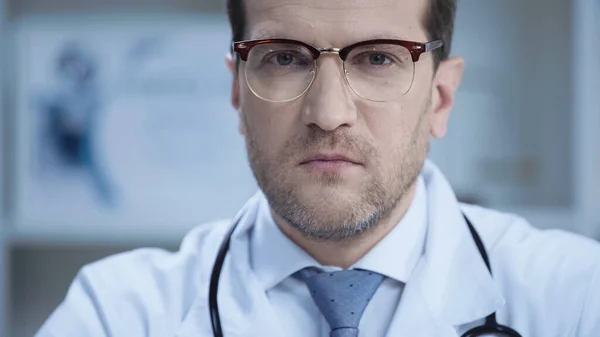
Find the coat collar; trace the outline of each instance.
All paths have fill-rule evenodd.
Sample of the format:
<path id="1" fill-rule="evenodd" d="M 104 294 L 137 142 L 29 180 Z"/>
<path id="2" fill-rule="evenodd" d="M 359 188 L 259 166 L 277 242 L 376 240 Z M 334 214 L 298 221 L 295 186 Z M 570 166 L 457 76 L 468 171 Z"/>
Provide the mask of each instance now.
<path id="1" fill-rule="evenodd" d="M 449 184 L 437 167 L 427 160 L 421 173 L 427 186 L 428 230 L 423 255 L 405 288 L 398 308 L 388 330 L 388 337 L 401 336 L 421 336 L 454 337 L 468 324 L 481 320 L 504 305 L 504 300 L 497 286 L 483 261 L 465 222 L 460 206 Z"/>
<path id="2" fill-rule="evenodd" d="M 422 277 L 414 282 L 420 283 L 423 296 L 436 318 L 453 325 L 459 325 L 471 322 L 486 316 L 498 310 L 505 303 L 498 287 L 483 260 L 465 221 L 459 204 L 448 182 L 438 168 L 430 162 L 426 162 L 422 173 L 428 189 L 428 231 L 424 256 L 422 260 Z"/>
<path id="3" fill-rule="evenodd" d="M 198 273 L 202 274 L 193 303 L 176 331 L 175 337 L 209 337 L 214 335 L 210 321 L 210 311 L 208 303 L 210 276 L 217 252 L 225 235 L 232 223 L 239 219 L 239 223 L 232 236 L 229 251 L 221 272 L 218 295 L 218 301 L 222 328 L 225 337 L 281 336 L 285 335 L 277 323 L 277 317 L 270 304 L 263 288 L 250 268 L 249 253 L 249 233 L 253 228 L 260 200 L 264 197 L 261 193 L 257 193 L 243 206 L 232 222 L 211 231 L 204 240 L 202 247 L 198 247 L 199 265 Z"/>
<path id="4" fill-rule="evenodd" d="M 406 285 L 399 306 L 391 323 L 388 335 L 452 337 L 457 335 L 455 328 L 481 319 L 500 308 L 505 303 L 500 292 L 484 263 L 463 218 L 459 204 L 449 184 L 436 166 L 427 161 L 422 171 L 427 190 L 428 226 L 424 254 Z M 243 208 L 238 215 L 241 221 L 232 238 L 230 254 L 223 269 L 218 296 L 222 321 L 226 336 L 282 336 L 286 334 L 277 323 L 277 318 L 258 279 L 250 269 L 249 256 L 249 233 L 253 226 L 262 193 L 257 193 Z M 204 276 L 199 284 L 198 293 L 176 336 L 181 337 L 197 337 L 212 336 L 208 304 L 208 282 L 212 268 L 207 270 L 203 267 Z M 200 261 L 201 266 L 212 266 L 225 229 L 218 230 L 212 239 L 207 239 L 207 245 L 201 248 L 200 256 L 209 256 Z"/>

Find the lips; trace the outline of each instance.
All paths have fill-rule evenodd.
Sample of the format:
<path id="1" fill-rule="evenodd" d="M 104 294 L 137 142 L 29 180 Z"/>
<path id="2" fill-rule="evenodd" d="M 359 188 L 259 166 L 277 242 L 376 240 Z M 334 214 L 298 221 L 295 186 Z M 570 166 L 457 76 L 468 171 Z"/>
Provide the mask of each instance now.
<path id="1" fill-rule="evenodd" d="M 363 165 L 358 160 L 354 159 L 349 156 L 343 154 L 335 153 L 319 153 L 310 155 L 301 161 L 300 164 L 305 164 L 313 162 L 346 162 L 359 165 Z"/>

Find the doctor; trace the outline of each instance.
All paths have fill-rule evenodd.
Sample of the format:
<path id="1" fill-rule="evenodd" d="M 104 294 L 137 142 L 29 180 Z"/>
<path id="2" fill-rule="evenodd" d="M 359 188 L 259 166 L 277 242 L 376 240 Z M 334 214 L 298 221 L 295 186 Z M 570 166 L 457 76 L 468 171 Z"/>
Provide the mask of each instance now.
<path id="1" fill-rule="evenodd" d="M 494 327 L 508 336 L 600 337 L 600 248 L 596 242 L 560 231 L 539 231 L 517 216 L 459 203 L 442 173 L 426 159 L 430 136 L 441 138 L 445 134 L 454 95 L 463 73 L 463 59 L 449 58 L 456 0 L 227 0 L 234 39 L 234 58 L 226 60 L 233 76 L 232 101 L 239 114 L 241 133 L 245 136 L 250 164 L 261 189 L 239 212 L 222 266 L 214 261 L 232 222 L 204 224 L 187 235 L 178 253 L 149 249 L 120 254 L 82 268 L 61 304 L 42 327 L 37 337 L 111 336 L 116 337 L 210 337 L 219 329 L 223 336 L 324 337 L 428 336 L 439 337 L 478 335 L 472 328 L 495 322 L 510 329 Z M 217 291 L 208 291 L 214 276 L 219 275 Z"/>

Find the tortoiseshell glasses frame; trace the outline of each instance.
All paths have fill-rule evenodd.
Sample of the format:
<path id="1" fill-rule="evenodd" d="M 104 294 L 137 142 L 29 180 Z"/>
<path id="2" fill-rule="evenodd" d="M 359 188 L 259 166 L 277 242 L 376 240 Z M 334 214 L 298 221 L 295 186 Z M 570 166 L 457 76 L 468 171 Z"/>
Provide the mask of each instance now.
<path id="1" fill-rule="evenodd" d="M 430 52 L 443 46 L 443 42 L 439 40 L 424 43 L 411 41 L 392 39 L 376 39 L 358 42 L 342 48 L 319 48 L 301 41 L 286 39 L 261 39 L 233 42 L 232 47 L 233 51 L 239 55 L 239 59 L 245 62 L 251 61 L 253 50 L 265 49 L 264 53 L 273 52 L 277 53 L 278 61 L 284 60 L 289 61 L 291 56 L 301 60 L 293 66 L 302 65 L 302 73 L 296 71 L 294 80 L 300 82 L 289 84 L 289 78 L 281 78 L 283 67 L 287 67 L 284 75 L 289 77 L 292 72 L 288 64 L 277 64 L 279 73 L 275 77 L 272 70 L 267 79 L 257 79 L 257 74 L 248 72 L 248 67 L 245 71 L 247 85 L 256 96 L 267 101 L 282 102 L 294 100 L 306 93 L 312 84 L 318 70 L 317 59 L 324 54 L 338 54 L 344 66 L 344 76 L 347 83 L 356 94 L 365 99 L 375 101 L 383 101 L 392 100 L 406 94 L 412 86 L 415 68 L 414 63 L 418 62 L 423 53 Z M 398 64 L 403 64 L 402 68 L 383 68 L 387 63 L 381 65 L 382 56 Z M 369 57 L 369 61 L 367 66 L 362 65 L 363 70 L 355 69 L 361 57 Z M 347 66 L 348 58 L 356 55 L 358 61 L 352 61 L 352 65 Z M 376 85 L 385 85 L 389 87 L 383 90 Z M 283 60 L 279 58 L 283 52 L 287 54 Z M 266 84 L 259 82 L 271 81 Z M 276 48 L 282 48 L 281 52 Z M 304 76 L 297 80 L 298 76 Z M 400 73 L 402 78 L 398 78 Z"/>

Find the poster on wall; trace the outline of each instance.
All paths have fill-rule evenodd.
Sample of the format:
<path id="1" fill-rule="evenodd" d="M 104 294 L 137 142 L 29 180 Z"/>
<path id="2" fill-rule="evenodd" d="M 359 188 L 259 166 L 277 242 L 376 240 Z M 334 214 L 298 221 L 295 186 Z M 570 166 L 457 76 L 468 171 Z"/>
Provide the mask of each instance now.
<path id="1" fill-rule="evenodd" d="M 208 220 L 231 217 L 257 188 L 247 162 L 243 138 L 238 131 L 238 116 L 230 104 L 231 75 L 223 62 L 229 49 L 230 34 L 225 17 L 189 20 L 129 20 L 125 23 L 113 18 L 91 22 L 27 22 L 18 26 L 16 34 L 18 151 L 15 170 L 17 174 L 16 215 L 18 226 L 47 231 L 67 229 L 88 232 L 114 227 L 119 229 L 156 228 L 185 229 Z"/>

